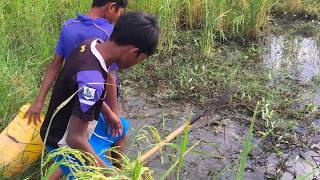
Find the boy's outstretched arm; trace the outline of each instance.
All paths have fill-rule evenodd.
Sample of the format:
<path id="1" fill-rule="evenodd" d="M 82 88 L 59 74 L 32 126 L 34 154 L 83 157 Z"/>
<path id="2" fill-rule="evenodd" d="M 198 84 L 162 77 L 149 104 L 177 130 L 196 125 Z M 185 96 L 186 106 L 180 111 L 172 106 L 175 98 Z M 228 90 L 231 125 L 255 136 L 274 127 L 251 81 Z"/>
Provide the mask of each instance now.
<path id="1" fill-rule="evenodd" d="M 89 121 L 83 120 L 75 116 L 71 116 L 71 118 L 69 124 L 69 130 L 66 141 L 69 146 L 73 149 L 83 150 L 84 151 L 89 153 L 94 156 L 94 157 L 99 165 L 99 166 L 103 167 L 107 167 L 107 166 L 101 158 L 96 154 L 91 146 L 88 141 L 87 131 L 88 127 Z"/>
<path id="2" fill-rule="evenodd" d="M 29 123 L 30 125 L 32 118 L 35 125 L 38 123 L 36 122 L 41 122 L 40 118 L 40 114 L 46 97 L 50 88 L 57 76 L 61 69 L 61 67 L 63 63 L 63 57 L 57 54 L 56 53 L 53 59 L 49 65 L 46 71 L 40 87 L 40 91 L 39 91 L 38 95 L 33 104 L 26 113 L 24 117 L 28 117 L 28 125 Z"/>

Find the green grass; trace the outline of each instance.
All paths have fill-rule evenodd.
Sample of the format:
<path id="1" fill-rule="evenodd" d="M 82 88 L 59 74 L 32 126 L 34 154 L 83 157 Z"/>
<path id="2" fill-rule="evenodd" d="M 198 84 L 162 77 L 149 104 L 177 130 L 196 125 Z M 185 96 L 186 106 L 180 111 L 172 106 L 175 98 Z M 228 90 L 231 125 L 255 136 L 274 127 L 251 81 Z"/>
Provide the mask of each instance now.
<path id="1" fill-rule="evenodd" d="M 320 2 L 316 0 L 303 1 L 301 0 L 243 0 L 239 1 L 221 0 L 185 0 L 181 1 L 173 0 L 157 0 L 153 1 L 139 0 L 132 0 L 130 3 L 129 9 L 136 9 L 158 15 L 160 20 L 162 33 L 161 44 L 165 50 L 172 50 L 176 45 L 176 39 L 177 37 L 176 30 L 180 30 L 201 29 L 203 38 L 202 41 L 202 50 L 207 53 L 211 53 L 215 40 L 220 39 L 224 40 L 233 37 L 241 37 L 256 40 L 263 36 L 267 32 L 269 31 L 269 20 L 272 19 L 272 12 L 296 14 L 307 14 L 318 17 L 320 14 Z"/>
<path id="2" fill-rule="evenodd" d="M 273 128 L 272 136 L 276 139 L 284 133 L 289 133 L 294 121 L 304 119 L 309 111 L 304 109 L 297 110 L 291 107 L 296 103 L 303 88 L 292 81 L 283 79 L 278 84 L 268 84 L 269 78 L 268 70 L 264 67 L 259 57 L 260 49 L 259 45 L 240 46 L 236 43 L 220 44 L 228 40 L 234 40 L 238 43 L 242 39 L 257 40 L 269 32 L 270 20 L 274 13 L 283 13 L 291 15 L 300 14 L 309 14 L 319 18 L 320 2 L 315 0 L 291 0 L 243 0 L 239 1 L 223 0 L 132 0 L 128 9 L 137 10 L 143 10 L 159 16 L 162 31 L 160 52 L 142 65 L 134 68 L 121 77 L 128 82 L 126 85 L 143 87 L 150 94 L 158 93 L 165 99 L 191 101 L 199 104 L 208 99 L 217 97 L 227 90 L 234 90 L 234 94 L 230 102 L 232 109 L 246 113 L 252 113 L 257 101 L 264 99 L 262 106 L 269 105 L 269 109 L 274 110 L 275 119 L 259 119 L 256 124 L 264 133 Z M 76 12 L 86 12 L 90 5 L 90 1 L 60 0 L 55 1 L 43 0 L 27 0 L 23 1 L 0 1 L 0 60 L 0 130 L 2 130 L 15 115 L 23 104 L 32 103 L 38 91 L 42 75 L 46 66 L 52 57 L 61 26 L 64 20 L 75 16 Z M 143 168 L 137 164 L 138 172 Z M 289 89 L 294 95 L 288 94 Z M 151 142 L 149 146 L 156 144 Z"/>
<path id="3" fill-rule="evenodd" d="M 51 59 L 58 36 L 61 25 L 65 19 L 73 17 L 79 11 L 84 12 L 89 7 L 90 3 L 78 3 L 75 1 L 50 1 L 46 0 L 42 1 L 39 0 L 35 1 L 0 1 L 0 36 L 3 37 L 0 43 L 0 71 L 2 75 L 0 78 L 0 102 L 0 122 L 7 122 L 11 120 L 14 115 L 23 104 L 32 102 L 38 90 L 41 79 L 45 66 Z M 0 129 L 3 129 L 6 123 L 1 123 Z"/>
<path id="4" fill-rule="evenodd" d="M 79 3 L 76 1 L 30 1 L 18 1 L 0 2 L 0 34 L 3 38 L 0 43 L 0 67 L 2 75 L 0 81 L 1 85 L 0 94 L 0 122 L 6 122 L 10 121 L 16 112 L 18 107 L 27 102 L 32 102 L 38 90 L 42 75 L 47 64 L 51 59 L 62 22 L 67 19 L 75 16 L 76 12 L 85 12 L 90 6 L 90 2 L 86 1 Z M 224 38 L 232 36 L 258 38 L 268 29 L 267 25 L 269 19 L 271 7 L 280 7 L 285 6 L 287 1 L 280 1 L 273 6 L 273 1 L 262 0 L 256 1 L 251 0 L 241 1 L 213 0 L 214 1 L 202 0 L 187 0 L 181 1 L 157 0 L 153 1 L 137 0 L 131 0 L 129 9 L 133 9 L 144 10 L 153 14 L 159 15 L 162 31 L 162 46 L 164 51 L 171 50 L 171 52 L 175 51 L 181 47 L 179 31 L 189 29 L 195 29 L 200 32 L 194 35 L 201 37 L 200 39 L 191 38 L 191 42 L 195 41 L 194 45 L 200 44 L 201 48 L 197 50 L 209 53 L 214 53 L 213 48 L 215 43 L 214 39 Z M 319 3 L 315 1 L 308 5 L 305 1 L 301 1 L 301 7 L 318 7 Z M 187 77 L 181 77 L 180 84 L 184 84 Z M 172 59 L 169 56 L 164 59 Z"/>

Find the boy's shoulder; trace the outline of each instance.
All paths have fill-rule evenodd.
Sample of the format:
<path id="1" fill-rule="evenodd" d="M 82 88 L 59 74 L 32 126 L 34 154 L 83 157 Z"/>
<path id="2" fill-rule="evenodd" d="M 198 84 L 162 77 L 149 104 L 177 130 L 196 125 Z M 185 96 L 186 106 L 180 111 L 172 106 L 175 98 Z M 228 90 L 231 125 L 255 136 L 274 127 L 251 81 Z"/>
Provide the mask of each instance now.
<path id="1" fill-rule="evenodd" d="M 104 41 L 98 38 L 90 38 L 80 43 L 78 47 L 74 49 L 70 56 L 68 58 L 67 62 L 69 61 L 80 62 L 81 60 L 82 64 L 82 65 L 86 65 L 88 62 L 95 62 L 95 61 L 97 58 L 97 51 L 95 47 L 96 44 Z M 73 64 L 72 62 L 71 64 Z M 96 63 L 92 63 L 94 64 Z M 93 59 L 95 60 L 92 60 Z"/>
<path id="2" fill-rule="evenodd" d="M 82 31 L 80 30 L 84 27 L 88 28 L 89 27 L 93 29 L 95 29 L 98 31 L 94 31 L 90 32 L 91 31 L 86 32 L 86 34 L 90 34 L 102 31 L 107 37 L 107 38 L 110 37 L 111 34 L 113 30 L 114 26 L 106 20 L 102 18 L 94 19 L 92 19 L 88 17 L 81 14 L 78 14 L 77 17 L 64 21 L 63 25 L 62 26 L 62 32 L 68 31 L 66 32 L 75 31 Z M 99 35 L 99 38 L 105 39 L 105 37 L 100 37 Z"/>
<path id="3" fill-rule="evenodd" d="M 87 39 L 79 44 L 73 51 L 68 59 L 71 59 L 76 58 L 76 59 L 80 57 L 91 55 L 91 46 L 93 42 L 96 38 L 89 38 L 91 39 Z"/>
<path id="4" fill-rule="evenodd" d="M 64 20 L 63 27 L 68 26 L 72 24 L 82 22 L 77 18 L 71 18 L 73 19 L 69 19 L 65 21 Z"/>

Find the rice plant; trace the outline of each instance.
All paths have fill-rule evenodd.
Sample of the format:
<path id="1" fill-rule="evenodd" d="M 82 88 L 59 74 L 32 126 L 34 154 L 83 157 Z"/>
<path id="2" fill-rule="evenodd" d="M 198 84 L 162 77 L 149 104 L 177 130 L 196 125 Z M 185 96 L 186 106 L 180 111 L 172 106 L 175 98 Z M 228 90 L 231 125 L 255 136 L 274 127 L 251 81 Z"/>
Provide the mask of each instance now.
<path id="1" fill-rule="evenodd" d="M 280 8 L 285 11 L 292 13 L 297 13 L 301 10 L 302 6 L 302 1 L 300 0 L 293 0 L 289 1 L 285 0 L 278 0 L 277 4 L 278 6 L 278 8 Z"/>
<path id="2" fill-rule="evenodd" d="M 97 166 L 97 163 L 93 156 L 87 153 L 77 150 L 64 147 L 51 152 L 47 155 L 46 160 L 44 164 L 46 171 L 43 176 L 47 179 L 50 175 L 51 171 L 56 169 L 60 165 L 65 165 L 71 169 L 71 174 L 74 178 L 79 180 L 90 179 L 95 179 L 118 180 L 116 179 L 139 180 L 143 178 L 148 179 L 152 179 L 152 172 L 149 167 L 144 167 L 142 163 L 138 159 L 131 162 L 129 158 L 125 155 L 121 154 L 123 162 L 123 167 L 121 170 L 116 168 L 102 168 Z M 52 164 L 49 163 L 57 156 L 62 156 L 63 158 L 62 162 L 55 162 Z M 76 163 L 72 160 L 76 158 L 79 162 L 80 161 L 81 165 Z M 121 153 L 114 149 L 111 150 L 119 154 Z"/>
<path id="3" fill-rule="evenodd" d="M 68 166 L 71 170 L 71 175 L 75 177 L 75 179 L 84 180 L 88 178 L 93 179 L 102 179 L 111 180 L 124 179 L 132 180 L 149 179 L 153 179 L 153 173 L 152 169 L 143 165 L 143 162 L 140 161 L 140 157 L 141 151 L 135 152 L 137 155 L 135 160 L 131 161 L 129 157 L 116 150 L 116 148 L 111 148 L 110 151 L 114 152 L 121 155 L 123 164 L 122 169 L 114 168 L 104 168 L 98 167 L 95 158 L 91 154 L 81 151 L 64 147 L 62 147 L 53 151 L 46 155 L 46 157 L 42 165 L 43 169 L 44 169 L 43 178 L 47 178 L 53 173 L 55 169 L 62 165 Z M 167 172 L 163 174 L 162 179 L 166 177 L 176 168 L 181 169 L 183 165 L 185 155 L 187 154 L 195 147 L 199 144 L 199 142 L 193 145 L 191 148 L 187 149 L 187 139 L 189 130 L 189 126 L 186 127 L 182 142 L 180 146 L 180 156 L 176 162 L 169 168 Z M 146 126 L 138 130 L 132 144 L 139 143 L 140 140 L 150 142 L 154 141 L 160 143 L 160 136 L 155 128 L 151 126 Z M 58 156 L 62 157 L 63 161 L 50 163 Z M 171 144 L 165 144 L 163 145 L 173 147 L 177 147 L 180 145 L 169 143 Z M 80 163 L 73 163 L 76 158 Z M 179 172 L 176 177 L 179 178 Z M 146 149 L 145 145 L 143 149 Z"/>
<path id="4" fill-rule="evenodd" d="M 268 26 L 269 16 L 272 5 L 269 0 L 251 0 L 248 4 L 244 6 L 244 10 L 246 14 L 246 22 L 245 34 L 246 32 L 249 38 L 255 39 L 259 38 L 262 34 L 262 33 L 267 31 Z"/>
<path id="5" fill-rule="evenodd" d="M 224 0 L 204 0 L 205 23 L 202 44 L 203 49 L 206 54 L 210 54 L 212 50 L 214 43 L 214 35 L 218 32 L 220 32 L 220 34 L 223 34 L 224 30 L 224 24 L 223 19 L 225 15 L 227 12 L 225 8 L 226 4 L 225 5 L 226 1 Z"/>
<path id="6" fill-rule="evenodd" d="M 182 13 L 180 16 L 181 20 L 179 21 L 186 25 L 187 28 L 190 29 L 194 29 L 192 28 L 201 26 L 204 14 L 203 7 L 203 0 L 183 0 L 181 6 L 182 7 L 181 12 Z"/>
<path id="7" fill-rule="evenodd" d="M 253 135 L 254 128 L 255 124 L 257 118 L 258 110 L 260 107 L 260 103 L 258 102 L 256 106 L 255 113 L 254 111 L 253 119 L 250 125 L 249 130 L 244 143 L 242 151 L 240 160 L 239 169 L 237 176 L 237 180 L 242 180 L 244 175 L 244 172 L 246 167 L 249 154 L 252 149 L 253 145 L 252 143 Z"/>
<path id="8" fill-rule="evenodd" d="M 283 0 L 274 0 L 274 1 L 276 4 L 274 10 L 279 13 L 282 13 L 290 15 L 299 16 L 299 15 L 303 17 L 304 16 L 312 16 L 318 18 L 320 17 L 320 1 L 316 0 L 289 0 L 291 1 Z"/>

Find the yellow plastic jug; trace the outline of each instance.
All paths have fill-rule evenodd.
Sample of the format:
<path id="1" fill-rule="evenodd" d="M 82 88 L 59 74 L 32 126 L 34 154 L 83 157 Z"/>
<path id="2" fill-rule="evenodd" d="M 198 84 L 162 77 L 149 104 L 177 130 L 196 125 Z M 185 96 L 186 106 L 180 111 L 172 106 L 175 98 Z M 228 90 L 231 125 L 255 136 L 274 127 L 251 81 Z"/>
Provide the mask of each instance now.
<path id="1" fill-rule="evenodd" d="M 43 114 L 41 114 L 41 123 L 36 124 L 35 126 L 32 122 L 29 126 L 27 123 L 27 118 L 22 118 L 31 105 L 28 104 L 21 107 L 19 112 L 13 120 L 3 131 L 0 135 L 0 169 L 2 170 L 5 177 L 10 177 L 17 174 L 22 171 L 26 169 L 29 165 L 39 158 L 41 154 L 43 146 L 43 143 L 40 136 L 40 128 L 44 118 Z"/>

